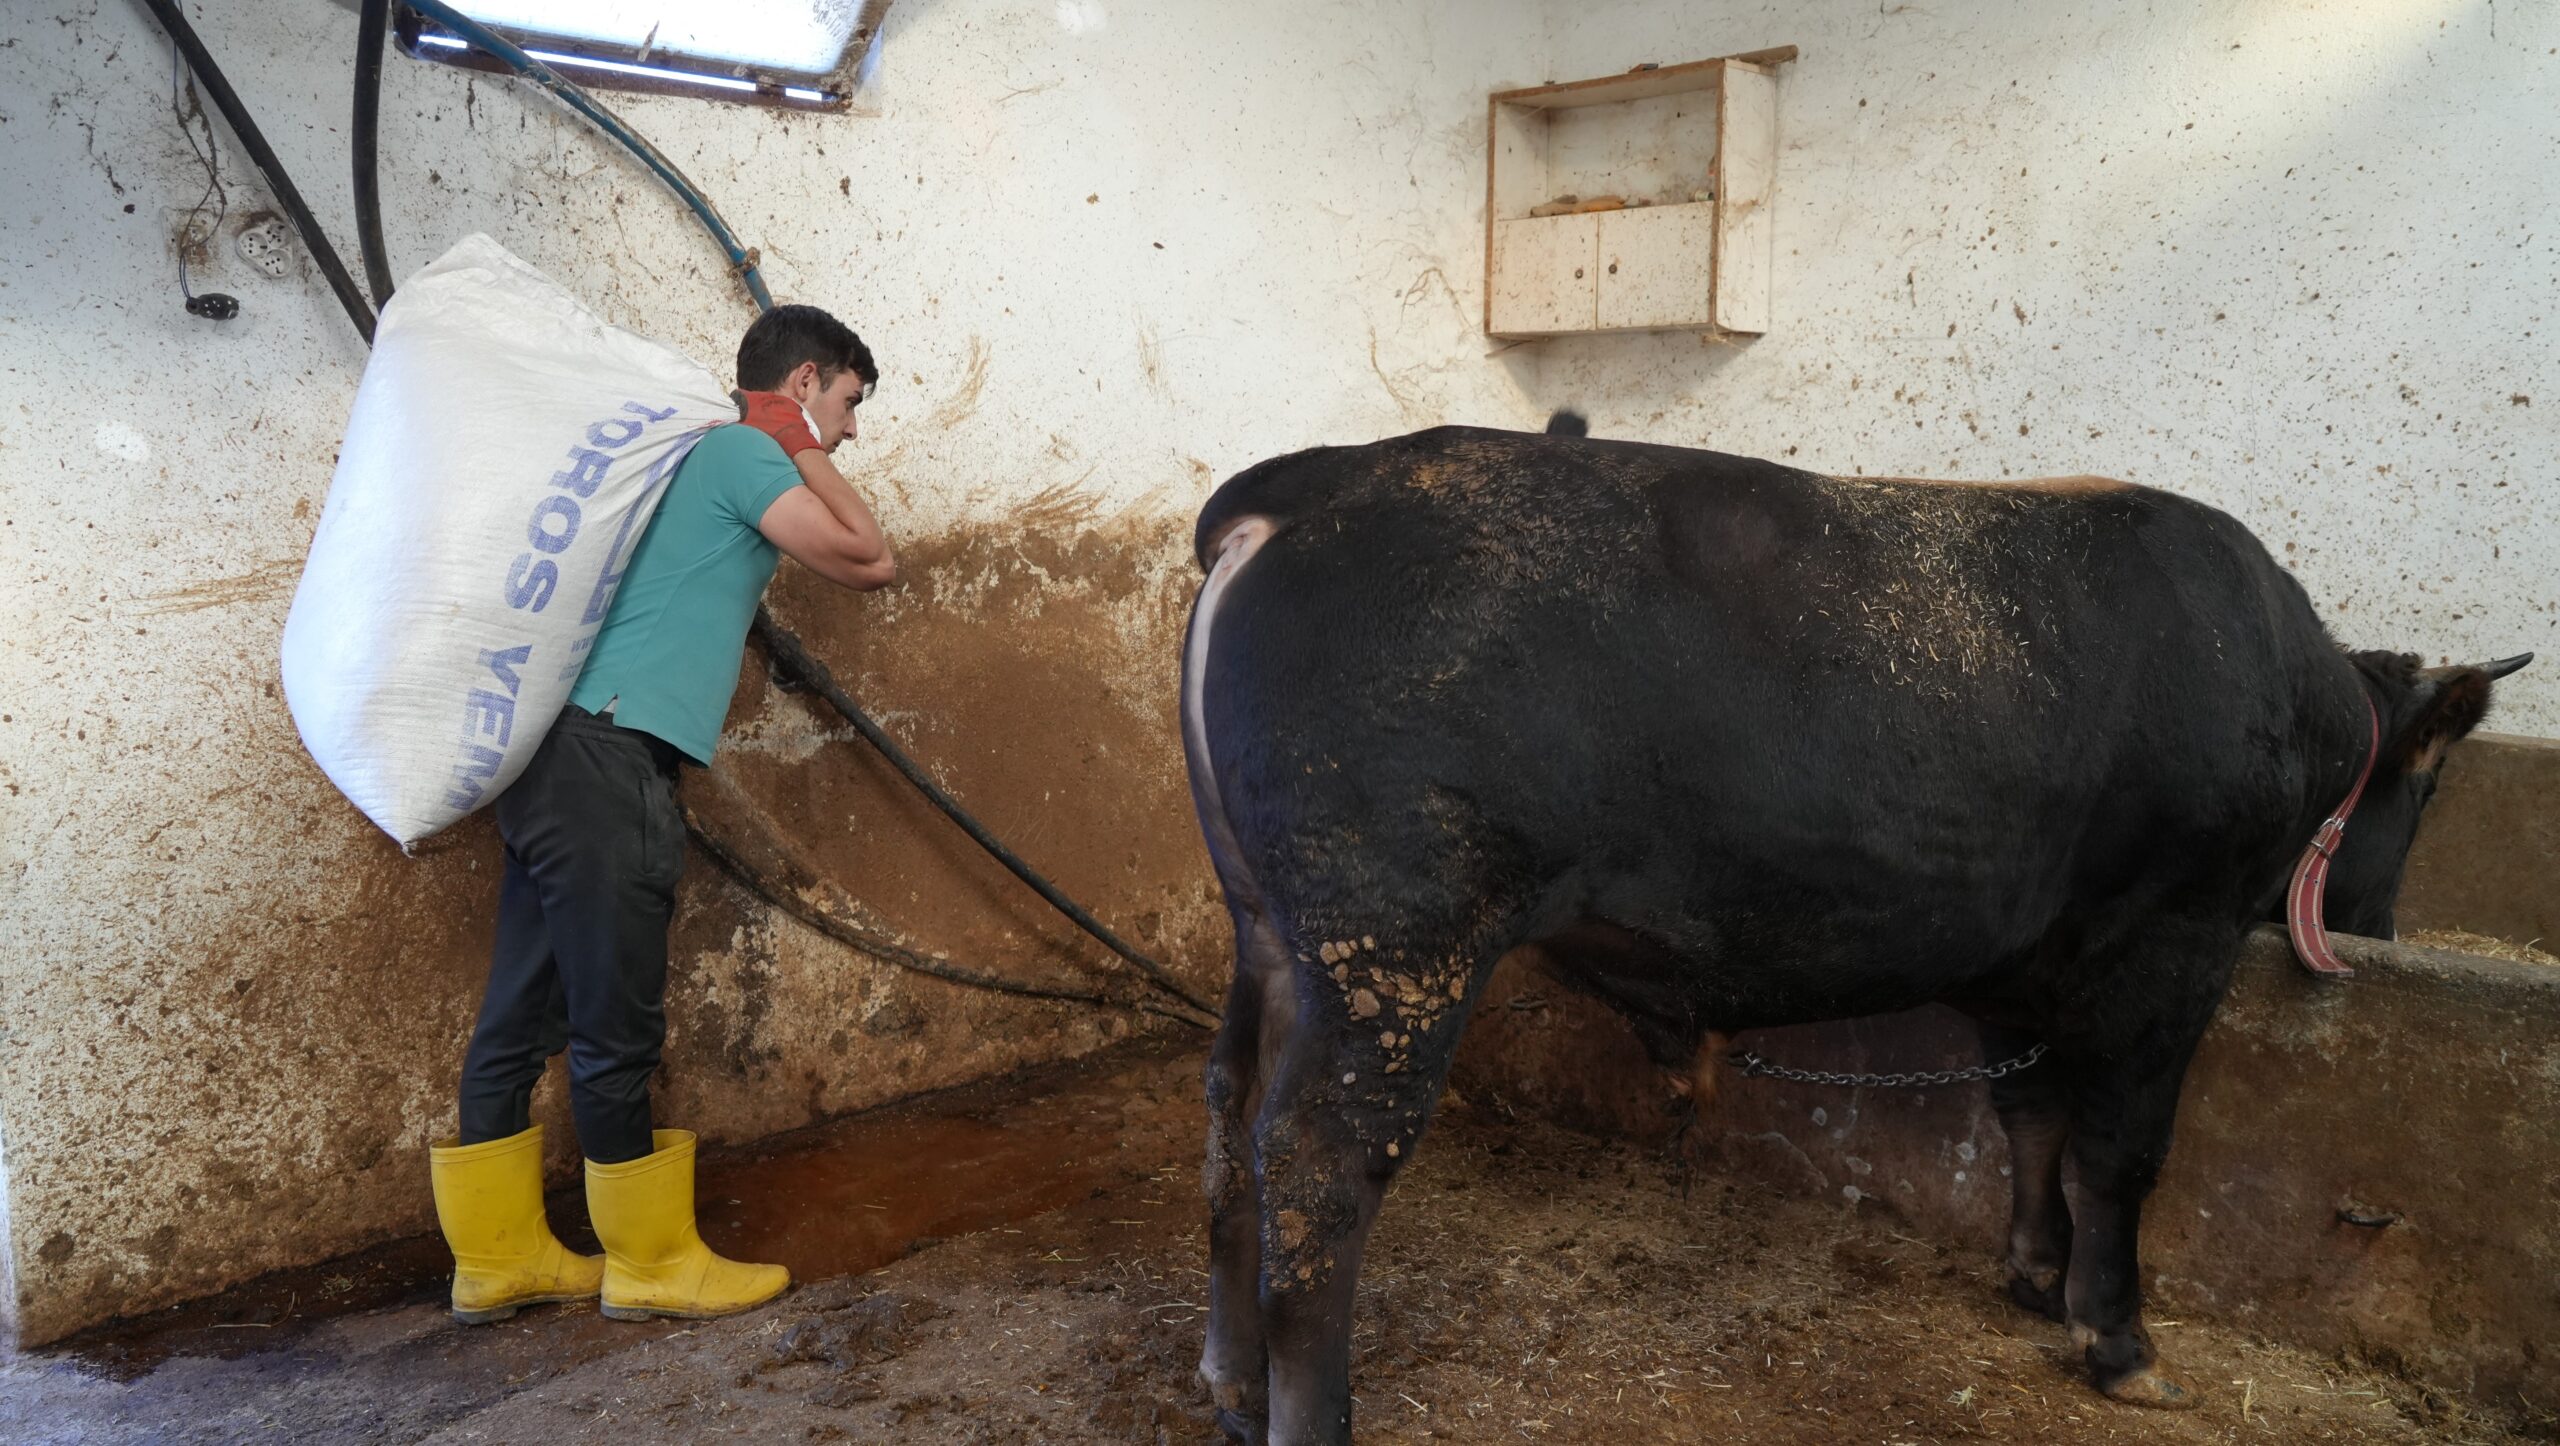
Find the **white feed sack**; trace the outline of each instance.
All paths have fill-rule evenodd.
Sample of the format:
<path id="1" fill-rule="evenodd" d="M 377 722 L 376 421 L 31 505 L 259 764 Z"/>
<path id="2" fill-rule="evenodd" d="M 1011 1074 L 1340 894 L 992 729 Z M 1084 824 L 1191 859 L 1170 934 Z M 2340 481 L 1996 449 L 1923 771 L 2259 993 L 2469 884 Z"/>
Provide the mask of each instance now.
<path id="1" fill-rule="evenodd" d="M 283 635 L 282 680 L 299 733 L 320 767 L 359 809 L 405 847 L 433 834 L 492 799 L 520 773 L 562 708 L 624 568 L 678 463 L 707 429 L 737 416 L 717 378 L 678 352 L 598 319 L 567 292 L 484 235 L 473 234 L 410 279 L 383 310 L 328 497 Z"/>

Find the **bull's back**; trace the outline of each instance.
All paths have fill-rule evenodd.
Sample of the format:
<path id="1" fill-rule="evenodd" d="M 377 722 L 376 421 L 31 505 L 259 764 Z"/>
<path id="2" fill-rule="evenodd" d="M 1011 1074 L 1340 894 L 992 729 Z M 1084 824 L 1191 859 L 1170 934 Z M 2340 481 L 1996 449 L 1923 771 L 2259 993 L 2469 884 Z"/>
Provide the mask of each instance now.
<path id="1" fill-rule="evenodd" d="M 1690 449 L 1444 427 L 1361 447 L 1311 449 L 1239 473 L 1204 506 L 1197 531 L 1202 553 L 1241 517 L 1268 517 L 1276 531 L 1228 606 L 1243 613 L 1227 643 L 1315 683 L 1413 679 L 1425 708 L 1484 702 L 1451 683 L 1476 674 L 1503 688 L 1551 689 L 1571 678 L 1603 679 L 1612 698 L 1650 680 L 1669 701 L 1778 687 L 1802 705 L 1855 700 L 1864 713 L 1949 727 L 2105 701 L 2168 656 L 2212 672 L 2264 667 L 2318 626 L 2300 592 L 2237 522 L 2198 502 L 2097 477 L 1986 484 L 1827 477 L 1755 459 Z"/>
<path id="2" fill-rule="evenodd" d="M 2003 897 L 2012 915 L 1958 929 L 1987 937 L 2018 927 L 2167 834 L 2211 835 L 2257 806 L 2227 762 L 2282 719 L 2179 706 L 2180 697 L 2256 698 L 2246 682 L 2296 665 L 2308 604 L 2238 524 L 2199 503 L 2093 478 L 2026 486 L 1836 479 L 1724 453 L 1442 428 L 1372 445 L 1294 454 L 1238 475 L 1203 510 L 1203 544 L 1245 516 L 1269 517 L 1275 530 L 1222 603 L 1202 697 L 1214 760 L 1247 834 L 1356 835 L 1363 850 L 1421 854 L 1462 832 L 1487 872 L 1511 877 L 1670 880 L 1751 873 L 1775 895 L 1854 877 L 1901 898 Z M 2113 837 L 2091 834 L 2094 814 L 2122 820 Z"/>

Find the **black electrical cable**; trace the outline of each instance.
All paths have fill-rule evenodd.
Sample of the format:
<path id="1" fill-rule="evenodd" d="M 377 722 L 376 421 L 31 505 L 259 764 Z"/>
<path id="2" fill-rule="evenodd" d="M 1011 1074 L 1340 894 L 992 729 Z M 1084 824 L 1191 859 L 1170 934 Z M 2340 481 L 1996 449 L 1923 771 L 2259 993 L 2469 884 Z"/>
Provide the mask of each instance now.
<path id="1" fill-rule="evenodd" d="M 1019 981 L 931 958 L 875 931 L 859 927 L 776 886 L 731 843 L 686 810 L 688 834 L 721 867 L 749 884 L 753 891 L 818 933 L 914 972 L 923 973 L 961 986 L 1029 998 L 1110 1007 L 1135 1008 L 1132 1001 L 1116 1000 L 1096 992 L 1065 989 Z"/>
<path id="2" fill-rule="evenodd" d="M 705 854 L 754 894 L 815 931 L 896 966 L 965 987 L 1040 1000 L 1066 1002 L 1151 1014 L 1199 1027 L 1215 1027 L 1216 1016 L 1146 996 L 1130 996 L 1017 979 L 953 963 L 944 955 L 923 953 L 858 917 L 847 895 L 800 859 L 733 777 L 707 769 L 703 783 L 709 815 L 689 802 L 683 810 L 688 833 Z"/>
<path id="3" fill-rule="evenodd" d="M 387 305 L 395 287 L 382 231 L 378 190 L 378 127 L 380 92 L 391 0 L 362 0 L 354 73 L 351 134 L 352 183 L 361 258 L 376 307 Z"/>
<path id="4" fill-rule="evenodd" d="M 428 18 L 547 92 L 618 142 L 660 178 L 697 217 L 729 257 L 730 263 L 761 311 L 771 310 L 774 304 L 761 275 L 759 254 L 738 241 L 719 213 L 673 162 L 578 86 L 557 74 L 517 45 L 441 0 L 403 0 L 403 8 Z"/>
<path id="5" fill-rule="evenodd" d="M 191 90 L 180 85 L 184 71 L 181 56 L 173 49 L 171 60 L 171 102 L 181 133 L 205 171 L 208 185 L 186 217 L 177 245 L 178 277 L 186 312 L 218 322 L 236 317 L 239 310 L 237 299 L 223 292 L 208 292 L 200 297 L 192 291 L 189 274 L 189 251 L 218 235 L 228 209 L 228 196 L 220 180 L 218 144 L 199 96 L 191 112 L 184 100 Z M 199 240 L 197 224 L 209 202 L 215 205 L 214 219 Z M 194 125 L 200 125 L 204 133 L 202 145 L 198 145 Z"/>
<path id="6" fill-rule="evenodd" d="M 1121 957 L 1162 990 L 1213 1018 L 1217 1012 L 1206 999 L 1192 992 L 1160 964 L 1134 949 L 1021 859 L 947 793 L 866 714 L 798 637 L 779 625 L 761 606 L 754 625 L 770 654 L 793 679 L 820 695 L 919 791 L 984 850 L 1072 922 Z"/>
<path id="7" fill-rule="evenodd" d="M 184 55 L 203 92 L 212 100 L 289 215 L 359 333 L 370 345 L 374 329 L 374 314 L 282 166 L 175 0 L 142 0 Z"/>

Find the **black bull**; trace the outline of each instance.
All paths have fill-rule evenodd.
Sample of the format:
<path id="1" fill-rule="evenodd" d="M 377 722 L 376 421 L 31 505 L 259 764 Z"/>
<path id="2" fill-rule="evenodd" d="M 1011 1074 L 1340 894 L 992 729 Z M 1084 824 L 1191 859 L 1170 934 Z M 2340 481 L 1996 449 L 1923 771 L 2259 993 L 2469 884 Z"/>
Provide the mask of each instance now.
<path id="1" fill-rule="evenodd" d="M 1225 483 L 1199 517 L 1196 555 L 1208 571 L 1185 653 L 1183 725 L 1195 802 L 1236 927 L 1238 965 L 1207 1075 L 1212 1302 L 1202 1369 L 1231 1434 L 1282 1443 L 1347 1441 L 1353 1284 L 1384 1191 L 1429 1121 L 1472 1001 L 1504 953 L 1534 942 L 1564 976 L 1621 1010 L 1666 1069 L 1711 1080 L 1711 1053 L 1734 1031 L 1949 1003 L 1978 1019 L 1988 1058 L 2048 1043 L 2044 1061 L 1992 1087 L 2014 1158 L 2011 1293 L 2072 1328 L 2099 1388 L 2120 1400 L 2176 1405 L 2188 1392 L 2158 1364 L 2138 1310 L 2139 1212 L 2165 1157 L 2181 1080 L 2252 923 L 2273 916 L 2292 860 L 2357 777 L 2376 709 L 2383 751 L 2330 883 L 2331 925 L 2386 936 L 2405 855 L 2444 749 L 2478 723 L 2503 665 L 2422 671 L 2408 655 L 2341 652 L 2295 582 L 2231 516 L 2172 494 L 2090 478 L 1995 486 L 1828 478 L 1741 456 L 1571 437 L 1443 428 L 1360 447 L 1312 449 L 1262 463 Z M 2080 1182 L 2076 1211 L 2060 1190 L 2066 1155 Z"/>

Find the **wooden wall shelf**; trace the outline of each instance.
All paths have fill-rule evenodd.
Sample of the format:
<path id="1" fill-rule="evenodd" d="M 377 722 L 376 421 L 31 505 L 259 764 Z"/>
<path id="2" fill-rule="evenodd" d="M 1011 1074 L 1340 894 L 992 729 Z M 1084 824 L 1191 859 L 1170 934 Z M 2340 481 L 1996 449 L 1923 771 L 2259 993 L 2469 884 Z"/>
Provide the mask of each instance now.
<path id="1" fill-rule="evenodd" d="M 1498 92 L 1490 95 L 1484 330 L 1494 337 L 1519 339 L 1602 332 L 1685 329 L 1758 334 L 1768 329 L 1773 240 L 1770 206 L 1775 183 L 1777 67 L 1796 58 L 1796 47 L 1786 46 L 1600 78 Z"/>

